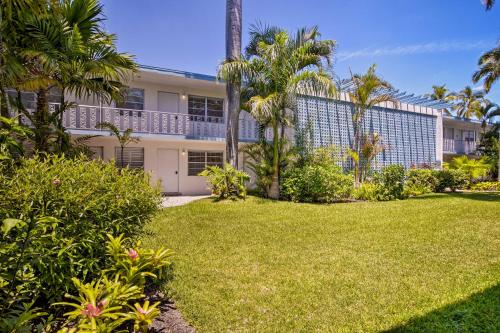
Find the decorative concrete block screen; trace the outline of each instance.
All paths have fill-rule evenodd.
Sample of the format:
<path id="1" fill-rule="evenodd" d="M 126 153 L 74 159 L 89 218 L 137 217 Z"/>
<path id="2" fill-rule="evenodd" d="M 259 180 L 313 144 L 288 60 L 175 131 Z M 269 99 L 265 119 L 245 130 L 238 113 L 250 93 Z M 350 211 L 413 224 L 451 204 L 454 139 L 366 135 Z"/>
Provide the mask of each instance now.
<path id="1" fill-rule="evenodd" d="M 382 138 L 382 142 L 386 148 L 384 152 L 380 153 L 373 162 L 373 167 L 377 169 L 392 164 L 401 164 L 407 167 L 436 163 L 436 116 L 379 107 L 376 107 L 366 112 L 364 119 L 364 133 L 377 132 Z M 334 145 L 340 149 L 339 156 L 349 148 L 353 139 L 353 130 L 352 117 L 354 110 L 353 104 L 343 101 L 309 97 L 304 97 L 298 99 L 297 133 L 302 133 L 310 138 L 311 144 L 315 147 Z"/>

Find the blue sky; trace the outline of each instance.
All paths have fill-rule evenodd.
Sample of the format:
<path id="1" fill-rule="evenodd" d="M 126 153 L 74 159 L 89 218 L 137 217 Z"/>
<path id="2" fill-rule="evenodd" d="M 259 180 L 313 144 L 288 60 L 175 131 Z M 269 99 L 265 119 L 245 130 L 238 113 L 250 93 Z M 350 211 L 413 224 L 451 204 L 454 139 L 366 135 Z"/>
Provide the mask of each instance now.
<path id="1" fill-rule="evenodd" d="M 393 84 L 396 88 L 419 94 L 427 93 L 433 84 L 446 84 L 451 90 L 458 90 L 471 83 L 471 77 L 481 53 L 494 47 L 500 36 L 500 2 L 489 12 L 485 11 L 480 0 L 357 0 L 243 0 L 243 44 L 246 44 L 248 27 L 257 21 L 282 27 L 292 31 L 303 26 L 318 25 L 324 39 L 334 39 L 337 43 L 335 73 L 341 77 L 348 77 L 350 67 L 354 73 L 364 71 L 375 62 L 381 76 Z M 217 65 L 224 57 L 225 0 L 103 0 L 107 30 L 117 34 L 119 50 L 134 54 L 138 63 L 215 75 Z M 488 97 L 500 104 L 500 83 L 496 83 Z"/>

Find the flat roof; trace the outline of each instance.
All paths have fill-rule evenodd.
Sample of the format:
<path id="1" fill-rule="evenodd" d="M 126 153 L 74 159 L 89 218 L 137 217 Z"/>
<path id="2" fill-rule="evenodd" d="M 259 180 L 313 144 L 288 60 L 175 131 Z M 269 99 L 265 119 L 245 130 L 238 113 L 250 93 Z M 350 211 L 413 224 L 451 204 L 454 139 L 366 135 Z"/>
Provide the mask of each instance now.
<path id="1" fill-rule="evenodd" d="M 191 72 L 179 70 L 165 68 L 147 65 L 139 65 L 139 69 L 145 70 L 163 73 L 178 76 L 193 79 L 209 81 L 213 82 L 217 81 L 217 80 L 216 76 L 210 75 Z"/>

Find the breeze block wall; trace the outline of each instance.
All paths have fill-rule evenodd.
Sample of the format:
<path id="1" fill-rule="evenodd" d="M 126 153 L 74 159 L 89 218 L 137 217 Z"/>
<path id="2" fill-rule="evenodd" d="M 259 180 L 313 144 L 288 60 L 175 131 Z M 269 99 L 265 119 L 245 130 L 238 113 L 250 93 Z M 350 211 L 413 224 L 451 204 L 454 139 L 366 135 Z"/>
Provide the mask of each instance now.
<path id="1" fill-rule="evenodd" d="M 413 166 L 434 165 L 436 161 L 436 116 L 381 107 L 376 107 L 365 112 L 363 125 L 365 134 L 375 132 L 379 134 L 385 147 L 385 151 L 379 154 L 373 162 L 373 167 L 377 169 L 392 164 L 401 164 L 408 168 Z M 302 97 L 298 99 L 297 133 L 306 133 L 314 147 L 334 145 L 340 149 L 339 156 L 351 146 L 353 139 L 353 123 L 352 118 L 354 111 L 354 106 L 351 102 L 313 97 Z M 343 165 L 349 166 L 344 160 Z"/>

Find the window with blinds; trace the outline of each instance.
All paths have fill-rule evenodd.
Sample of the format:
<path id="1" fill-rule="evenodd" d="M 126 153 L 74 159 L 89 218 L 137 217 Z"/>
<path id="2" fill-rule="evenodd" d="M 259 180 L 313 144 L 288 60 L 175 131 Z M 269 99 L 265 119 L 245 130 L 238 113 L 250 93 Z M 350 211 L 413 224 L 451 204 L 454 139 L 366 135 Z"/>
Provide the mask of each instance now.
<path id="1" fill-rule="evenodd" d="M 201 121 L 219 123 L 223 123 L 223 104 L 224 100 L 223 99 L 208 97 L 188 95 L 188 112 L 191 121 Z"/>
<path id="2" fill-rule="evenodd" d="M 188 151 L 188 176 L 196 176 L 208 166 L 216 166 L 223 167 L 223 152 L 203 151 Z"/>
<path id="3" fill-rule="evenodd" d="M 145 95 L 144 89 L 136 88 L 128 88 L 125 93 L 124 100 L 118 103 L 117 102 L 117 107 L 120 108 L 138 110 L 144 110 L 144 93 Z"/>
<path id="4" fill-rule="evenodd" d="M 131 168 L 142 169 L 144 168 L 144 148 L 140 147 L 125 147 L 123 153 L 123 166 Z M 121 147 L 115 147 L 115 164 L 118 168 L 122 166 L 121 153 Z"/>

